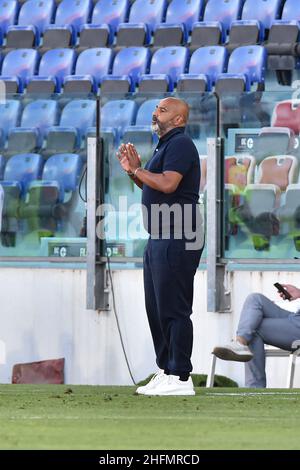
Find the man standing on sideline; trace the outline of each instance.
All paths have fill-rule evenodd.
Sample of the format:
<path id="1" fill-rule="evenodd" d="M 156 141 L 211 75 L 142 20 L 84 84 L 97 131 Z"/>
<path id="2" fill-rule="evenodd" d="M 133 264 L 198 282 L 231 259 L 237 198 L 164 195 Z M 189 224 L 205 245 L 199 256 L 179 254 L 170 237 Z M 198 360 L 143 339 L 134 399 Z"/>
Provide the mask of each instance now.
<path id="1" fill-rule="evenodd" d="M 138 388 L 136 393 L 147 395 L 195 395 L 191 375 L 192 368 L 191 359 L 193 339 L 193 326 L 190 318 L 192 311 L 194 278 L 200 259 L 203 248 L 203 240 L 202 225 L 198 202 L 200 178 L 200 164 L 198 152 L 193 142 L 184 132 L 188 120 L 189 110 L 188 104 L 179 99 L 170 97 L 161 100 L 152 115 L 152 129 L 159 136 L 159 142 L 151 158 L 143 170 L 140 157 L 132 144 L 122 144 L 119 149 L 118 156 L 121 166 L 142 190 L 142 201 L 145 227 L 150 236 L 144 254 L 144 284 L 146 309 L 156 355 L 156 360 L 159 370 L 147 385 Z"/>

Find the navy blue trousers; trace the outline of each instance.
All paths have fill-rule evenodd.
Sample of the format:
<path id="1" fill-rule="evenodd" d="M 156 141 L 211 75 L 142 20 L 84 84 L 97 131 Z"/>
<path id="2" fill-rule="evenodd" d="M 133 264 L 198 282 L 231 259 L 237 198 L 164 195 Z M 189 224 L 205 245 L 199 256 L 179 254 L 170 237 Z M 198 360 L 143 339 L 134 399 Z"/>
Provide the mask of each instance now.
<path id="1" fill-rule="evenodd" d="M 173 239 L 167 240 L 150 238 L 145 249 L 144 258 L 144 284 L 146 309 L 156 355 L 156 360 L 158 367 L 173 375 L 185 375 L 192 371 L 191 357 L 193 342 L 193 326 L 190 318 L 192 311 L 194 277 L 201 257 L 202 249 L 194 250 L 185 250 L 186 241 Z"/>

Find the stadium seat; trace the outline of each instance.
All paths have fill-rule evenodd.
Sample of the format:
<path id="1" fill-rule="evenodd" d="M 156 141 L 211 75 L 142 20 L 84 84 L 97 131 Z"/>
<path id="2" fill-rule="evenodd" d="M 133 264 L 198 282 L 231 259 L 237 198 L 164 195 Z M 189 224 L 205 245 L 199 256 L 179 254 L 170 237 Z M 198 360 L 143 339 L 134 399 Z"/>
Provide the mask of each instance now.
<path id="1" fill-rule="evenodd" d="M 6 102 L 0 105 L 0 148 L 4 148 L 7 142 L 7 138 L 10 130 L 18 125 L 19 121 L 19 118 L 21 110 L 21 105 L 20 101 L 14 100 L 7 100 Z"/>
<path id="2" fill-rule="evenodd" d="M 76 44 L 77 36 L 80 30 L 81 26 L 89 22 L 93 4 L 91 0 L 62 0 L 57 7 L 54 24 L 48 26 L 45 30 L 43 38 L 43 49 L 63 48 Z"/>
<path id="3" fill-rule="evenodd" d="M 250 155 L 244 155 L 242 156 L 229 156 L 225 158 L 225 185 L 230 185 L 234 187 L 234 193 L 237 194 L 242 192 L 248 184 L 252 184 L 254 180 L 254 174 L 255 170 L 256 162 L 254 157 Z"/>
<path id="4" fill-rule="evenodd" d="M 9 26 L 8 29 L 6 39 L 6 48 L 32 48 L 40 45 L 40 40 L 46 27 L 49 26 L 52 20 L 55 9 L 55 1 L 53 0 L 44 1 L 38 0 L 27 0 L 21 7 L 18 19 L 18 24 Z"/>
<path id="5" fill-rule="evenodd" d="M 153 32 L 158 23 L 162 22 L 164 16 L 167 3 L 166 0 L 136 0 L 132 5 L 130 11 L 128 23 L 121 23 L 118 28 L 117 37 L 117 46 L 141 46 L 150 44 Z"/>
<path id="6" fill-rule="evenodd" d="M 293 388 L 296 363 L 296 360 L 300 353 L 300 340 L 295 340 L 291 345 L 291 349 L 288 351 L 282 349 L 270 347 L 265 347 L 265 357 L 289 357 L 288 374 L 287 372 L 286 388 Z M 217 358 L 213 353 L 212 358 L 210 369 L 207 378 L 206 387 L 214 387 L 214 378 Z"/>
<path id="7" fill-rule="evenodd" d="M 285 155 L 281 156 L 274 156 L 265 158 L 260 164 L 258 168 L 257 182 L 264 185 L 268 184 L 277 185 L 281 192 L 285 192 L 288 185 L 298 182 L 299 172 L 299 165 L 296 157 Z"/>
<path id="8" fill-rule="evenodd" d="M 224 226 L 225 230 L 225 239 L 226 249 L 228 245 L 230 237 L 238 234 L 238 225 L 239 221 L 237 217 L 236 211 L 238 211 L 242 201 L 244 191 L 247 185 L 253 184 L 256 164 L 255 158 L 250 155 L 245 155 L 241 156 L 229 156 L 225 158 L 225 173 L 224 177 L 225 187 L 225 222 Z"/>
<path id="9" fill-rule="evenodd" d="M 59 93 L 61 89 L 65 76 L 72 74 L 76 56 L 74 50 L 65 48 L 66 49 L 54 49 L 46 52 L 42 58 L 39 67 L 39 72 L 37 76 L 32 76 L 28 82 L 27 91 L 29 93 L 42 93 L 47 94 L 56 92 Z"/>
<path id="10" fill-rule="evenodd" d="M 14 24 L 16 21 L 18 13 L 19 5 L 17 0 L 0 0 L 0 27 L 1 35 L 6 35 L 9 26 Z"/>
<path id="11" fill-rule="evenodd" d="M 8 159 L 5 168 L 3 180 L 1 183 L 5 191 L 5 197 L 8 192 L 14 192 L 16 195 L 16 202 L 19 197 L 24 197 L 31 181 L 39 178 L 41 175 L 43 164 L 43 159 L 41 155 L 28 153 L 29 154 L 17 154 Z"/>
<path id="12" fill-rule="evenodd" d="M 49 128 L 52 126 L 56 125 L 58 116 L 58 105 L 57 101 L 51 100 L 36 100 L 26 105 L 23 111 L 20 126 L 10 130 L 8 140 L 7 150 L 9 153 L 32 152 L 42 148 L 45 137 Z"/>
<path id="13" fill-rule="evenodd" d="M 102 78 L 108 74 L 110 70 L 112 58 L 112 50 L 109 48 L 92 48 L 81 52 L 76 63 L 75 74 L 73 75 L 66 76 L 64 80 L 64 93 L 74 93 L 78 92 L 83 93 L 87 93 L 92 92 L 97 94 Z"/>
<path id="14" fill-rule="evenodd" d="M 9 52 L 5 57 L 2 64 L 2 70 L 0 80 L 4 81 L 6 88 L 6 94 L 13 94 L 18 92 L 22 93 L 27 83 L 29 78 L 35 74 L 37 68 L 38 58 L 38 54 L 36 50 L 32 49 L 18 49 Z"/>
<path id="15" fill-rule="evenodd" d="M 231 25 L 227 47 L 230 53 L 231 52 L 238 47 L 257 44 L 262 42 L 265 38 L 265 31 L 270 29 L 272 22 L 279 17 L 282 4 L 282 0 L 246 0 L 244 4 L 242 13 L 241 20 L 234 20 Z"/>
<path id="16" fill-rule="evenodd" d="M 300 100 L 286 100 L 280 102 L 276 104 L 272 116 L 271 125 L 275 127 L 283 127 L 288 128 L 294 131 L 295 135 L 300 135 Z"/>
<path id="17" fill-rule="evenodd" d="M 210 91 L 215 84 L 216 78 L 218 74 L 225 72 L 228 60 L 228 54 L 225 47 L 221 46 L 214 46 L 210 47 L 205 47 L 197 49 L 193 54 L 190 61 L 189 70 L 189 74 L 181 74 L 179 77 L 177 87 L 177 91 L 197 91 L 199 92 Z"/>
<path id="18" fill-rule="evenodd" d="M 254 83 L 258 84 L 259 89 L 264 89 L 265 71 L 267 54 L 265 48 L 257 45 L 255 46 L 246 46 L 235 49 L 229 58 L 227 73 L 219 74 L 216 81 L 215 91 L 220 94 L 231 92 L 240 93 L 246 91 L 250 91 L 251 87 Z"/>
<path id="19" fill-rule="evenodd" d="M 72 152 L 76 149 L 80 150 L 84 148 L 86 134 L 88 129 L 95 124 L 96 106 L 96 102 L 93 100 L 71 100 L 64 108 L 61 115 L 60 121 L 58 126 L 54 126 L 49 128 L 47 136 L 46 151 L 47 155 L 57 153 Z"/>
<path id="20" fill-rule="evenodd" d="M 295 144 L 295 136 L 293 131 L 287 127 L 264 127 L 260 129 L 260 130 L 254 146 L 254 153 L 258 164 L 265 158 L 269 156 L 279 155 L 283 155 L 291 153 L 294 148 Z"/>
<path id="21" fill-rule="evenodd" d="M 4 172 L 4 178 L 1 183 L 4 193 L 4 199 L 2 225 L 1 236 L 2 245 L 7 246 L 15 246 L 16 235 L 19 230 L 18 222 L 19 218 L 19 211 L 22 199 L 24 200 L 28 187 L 31 181 L 38 179 L 41 175 L 43 163 L 43 159 L 41 155 L 35 154 L 19 154 L 13 156 L 7 161 Z"/>
<path id="22" fill-rule="evenodd" d="M 52 155 L 46 162 L 44 166 L 41 179 L 36 181 L 32 181 L 28 187 L 28 192 L 25 205 L 22 208 L 22 216 L 36 215 L 39 216 L 53 216 L 53 210 L 55 205 L 59 203 L 64 204 L 68 202 L 72 194 L 78 186 L 83 166 L 83 159 L 79 155 L 70 153 Z"/>
<path id="23" fill-rule="evenodd" d="M 165 23 L 157 24 L 154 35 L 154 45 L 162 47 L 180 45 L 187 43 L 192 29 L 193 24 L 199 20 L 203 13 L 204 1 L 202 0 L 172 0 L 168 5 Z"/>
<path id="24" fill-rule="evenodd" d="M 152 120 L 152 116 L 160 100 L 158 99 L 151 99 L 143 102 L 139 108 L 137 113 L 135 125 L 126 126 L 123 130 L 122 142 L 126 143 L 130 142 L 135 145 L 143 161 L 147 160 L 149 156 L 152 151 L 152 146 L 154 142 L 155 138 L 152 132 L 151 128 Z"/>
<path id="25" fill-rule="evenodd" d="M 104 76 L 102 79 L 101 88 L 101 94 L 117 92 L 120 93 L 125 93 L 129 91 L 134 91 L 137 84 L 141 76 L 147 72 L 150 55 L 149 49 L 142 47 L 128 47 L 118 52 L 115 58 L 111 75 Z"/>
<path id="26" fill-rule="evenodd" d="M 194 23 L 191 35 L 191 46 L 193 50 L 196 48 L 203 46 L 210 46 L 220 44 L 225 42 L 227 33 L 229 31 L 232 21 L 240 18 L 240 16 L 243 0 L 208 0 L 203 17 L 203 21 Z"/>
<path id="27" fill-rule="evenodd" d="M 136 119 L 137 109 L 137 104 L 132 100 L 113 100 L 107 102 L 101 109 L 101 134 L 112 139 L 115 143 L 115 145 L 118 145 L 120 139 L 123 135 L 125 128 L 134 124 Z"/>
<path id="28" fill-rule="evenodd" d="M 177 46 L 173 47 L 169 47 L 158 49 L 153 55 L 150 68 L 150 73 L 147 75 L 142 75 L 139 84 L 139 92 L 160 92 L 173 91 L 174 87 L 177 83 L 179 75 L 185 72 L 189 55 L 188 48 Z"/>
<path id="29" fill-rule="evenodd" d="M 120 23 L 124 22 L 126 18 L 129 4 L 128 0 L 99 0 L 96 4 L 93 11 L 91 22 L 91 24 L 86 24 L 81 27 L 80 31 L 79 44 L 80 48 L 102 47 L 113 43 L 116 32 Z"/>

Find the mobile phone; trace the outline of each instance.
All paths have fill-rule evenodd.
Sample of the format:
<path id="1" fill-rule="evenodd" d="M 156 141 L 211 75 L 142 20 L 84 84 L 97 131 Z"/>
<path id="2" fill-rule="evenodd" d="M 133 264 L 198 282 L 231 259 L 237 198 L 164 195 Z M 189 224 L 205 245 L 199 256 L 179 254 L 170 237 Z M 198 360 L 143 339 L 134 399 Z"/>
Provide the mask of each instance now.
<path id="1" fill-rule="evenodd" d="M 290 300 L 291 300 L 292 296 L 289 293 L 281 284 L 277 282 L 277 283 L 274 284 L 274 285 L 280 293 L 283 293 L 285 297 L 285 299 Z"/>

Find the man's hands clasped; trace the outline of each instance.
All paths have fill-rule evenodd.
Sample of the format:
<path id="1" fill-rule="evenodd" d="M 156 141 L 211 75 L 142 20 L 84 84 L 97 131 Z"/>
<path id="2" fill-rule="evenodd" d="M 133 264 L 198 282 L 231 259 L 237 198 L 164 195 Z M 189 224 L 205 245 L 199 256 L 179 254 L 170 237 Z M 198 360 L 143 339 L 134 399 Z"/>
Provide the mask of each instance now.
<path id="1" fill-rule="evenodd" d="M 121 145 L 118 150 L 117 155 L 117 156 L 124 171 L 125 171 L 131 176 L 137 174 L 135 173 L 137 169 L 141 168 L 141 159 L 134 145 L 130 143 L 127 144 L 121 144 Z"/>

